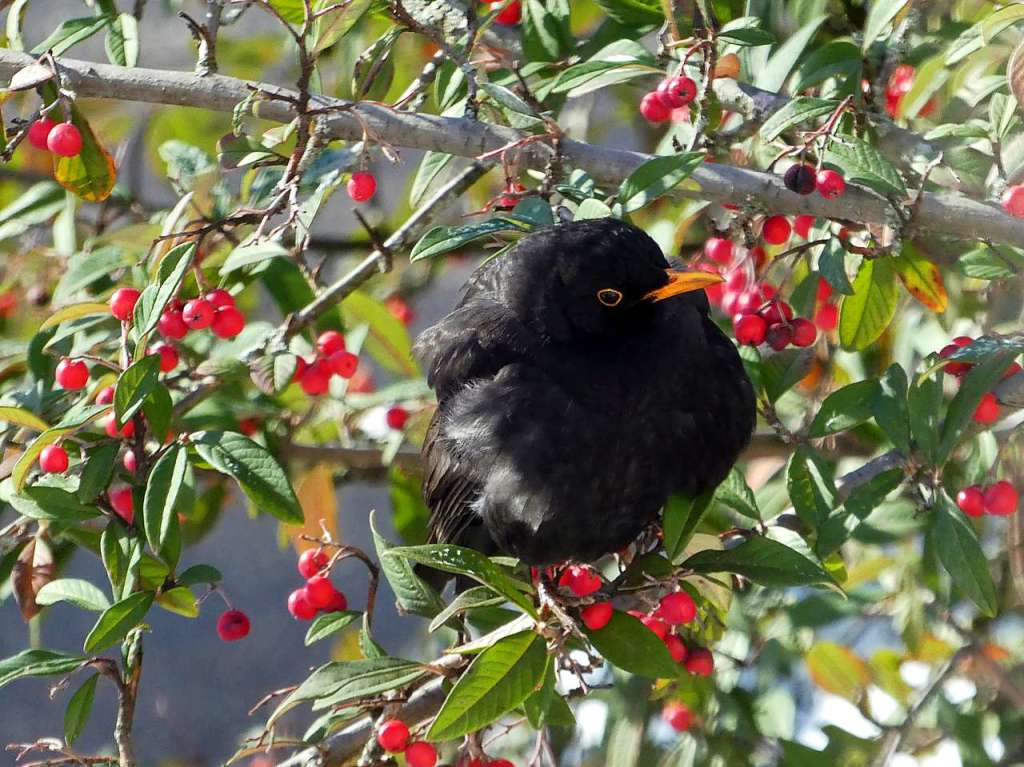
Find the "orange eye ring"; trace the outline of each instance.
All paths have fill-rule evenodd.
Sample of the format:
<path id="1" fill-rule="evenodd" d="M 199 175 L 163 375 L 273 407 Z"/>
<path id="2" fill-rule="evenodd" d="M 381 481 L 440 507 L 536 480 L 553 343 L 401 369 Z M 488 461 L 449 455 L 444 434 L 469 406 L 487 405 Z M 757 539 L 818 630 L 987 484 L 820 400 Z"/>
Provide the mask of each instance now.
<path id="1" fill-rule="evenodd" d="M 599 302 L 605 306 L 612 307 L 616 306 L 623 300 L 623 294 L 618 290 L 610 288 L 605 288 L 597 291 L 596 295 Z"/>

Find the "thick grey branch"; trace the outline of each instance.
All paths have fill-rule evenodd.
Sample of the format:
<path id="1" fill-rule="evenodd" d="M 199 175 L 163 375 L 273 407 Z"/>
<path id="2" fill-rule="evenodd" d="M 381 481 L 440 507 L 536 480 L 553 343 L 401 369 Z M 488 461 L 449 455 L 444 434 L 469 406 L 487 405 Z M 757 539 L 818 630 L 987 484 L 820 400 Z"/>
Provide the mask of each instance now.
<path id="1" fill-rule="evenodd" d="M 335 99 L 316 97 L 310 107 L 337 111 L 324 119 L 328 136 L 358 141 L 368 127 L 377 138 L 392 145 L 474 157 L 515 144 L 524 136 L 513 129 L 469 120 L 395 111 L 373 103 L 355 105 Z M 258 84 L 216 75 L 201 78 L 188 73 L 116 66 L 65 59 L 60 61 L 67 85 L 82 96 L 196 107 L 220 111 L 231 111 Z M 719 202 L 748 203 L 785 214 L 803 214 L 881 224 L 893 219 L 891 203 L 866 190 L 851 188 L 841 199 L 827 200 L 816 195 L 804 197 L 787 191 L 779 176 L 707 162 L 693 174 L 696 187 L 679 190 L 683 196 Z M 924 194 L 911 229 L 969 239 L 985 238 L 990 241 L 1024 247 L 1024 222 L 1009 216 L 996 206 L 950 194 Z M 641 152 L 613 149 L 565 139 L 559 147 L 567 165 L 584 170 L 603 183 L 617 184 L 651 156 Z M 552 148 L 536 141 L 519 149 L 524 164 L 543 170 L 552 155 Z M 293 106 L 286 100 L 261 101 L 258 111 L 262 117 L 286 123 L 294 117 Z M 0 49 L 0 77 L 8 78 L 34 60 L 30 55 Z M 296 93 L 264 85 L 265 89 L 297 99 Z"/>

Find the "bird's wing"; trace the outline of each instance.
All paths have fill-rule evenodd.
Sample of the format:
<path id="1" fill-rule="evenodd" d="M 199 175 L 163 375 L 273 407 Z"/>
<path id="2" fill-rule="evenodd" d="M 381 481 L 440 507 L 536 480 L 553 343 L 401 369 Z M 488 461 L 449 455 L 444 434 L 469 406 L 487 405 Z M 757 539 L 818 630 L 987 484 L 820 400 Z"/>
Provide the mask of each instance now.
<path id="1" fill-rule="evenodd" d="M 428 530 L 430 542 L 459 542 L 475 518 L 471 506 L 480 491 L 480 486 L 461 463 L 460 459 L 449 449 L 441 432 L 444 415 L 442 409 L 437 409 L 428 429 L 422 450 L 424 472 L 423 489 L 424 499 L 430 511 Z"/>

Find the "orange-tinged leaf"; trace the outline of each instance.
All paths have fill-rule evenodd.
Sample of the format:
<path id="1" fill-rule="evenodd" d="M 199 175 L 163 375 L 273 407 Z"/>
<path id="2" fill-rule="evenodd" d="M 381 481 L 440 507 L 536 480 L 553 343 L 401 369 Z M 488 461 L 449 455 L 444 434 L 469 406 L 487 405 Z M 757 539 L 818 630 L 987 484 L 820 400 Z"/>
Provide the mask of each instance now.
<path id="1" fill-rule="evenodd" d="M 52 550 L 47 542 L 42 537 L 37 537 L 27 544 L 19 555 L 11 574 L 12 590 L 16 601 L 25 620 L 29 620 L 39 613 L 41 609 L 34 598 L 41 588 L 52 580 L 55 572 Z"/>
<path id="2" fill-rule="evenodd" d="M 101 202 L 110 196 L 116 181 L 116 168 L 113 158 L 99 142 L 88 123 L 77 108 L 72 107 L 72 121 L 82 134 L 83 146 L 80 154 L 74 157 L 61 157 L 54 155 L 54 178 L 63 187 L 84 200 L 91 202 Z"/>
<path id="3" fill-rule="evenodd" d="M 313 543 L 301 539 L 302 534 L 320 538 L 323 534 L 321 520 L 332 537 L 338 541 L 337 514 L 338 510 L 332 472 L 327 464 L 317 464 L 295 482 L 296 495 L 302 508 L 305 520 L 303 525 L 283 525 L 281 529 L 282 538 L 291 542 L 297 552 L 316 547 Z"/>
<path id="4" fill-rule="evenodd" d="M 854 702 L 858 701 L 871 679 L 871 673 L 864 661 L 846 647 L 832 642 L 819 642 L 812 646 L 805 657 L 810 676 L 821 689 Z"/>
<path id="5" fill-rule="evenodd" d="M 905 243 L 900 254 L 893 258 L 893 264 L 900 279 L 910 294 L 924 306 L 937 313 L 945 312 L 948 304 L 948 296 L 939 267 L 921 255 L 913 245 Z"/>
<path id="6" fill-rule="evenodd" d="M 980 651 L 991 660 L 998 662 L 1009 660 L 1011 657 L 1011 652 L 1002 646 L 991 642 L 987 642 L 981 646 Z"/>

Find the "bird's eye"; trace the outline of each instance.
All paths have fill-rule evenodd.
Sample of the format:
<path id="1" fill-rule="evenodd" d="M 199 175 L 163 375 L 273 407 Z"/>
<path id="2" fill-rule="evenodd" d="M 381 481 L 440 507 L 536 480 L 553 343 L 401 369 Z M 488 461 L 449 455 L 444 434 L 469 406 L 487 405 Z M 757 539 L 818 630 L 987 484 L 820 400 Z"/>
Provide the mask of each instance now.
<path id="1" fill-rule="evenodd" d="M 613 307 L 617 305 L 622 301 L 623 295 L 620 291 L 610 288 L 606 288 L 598 291 L 596 295 L 600 303 L 609 307 Z"/>

